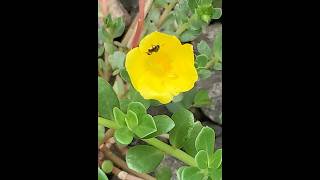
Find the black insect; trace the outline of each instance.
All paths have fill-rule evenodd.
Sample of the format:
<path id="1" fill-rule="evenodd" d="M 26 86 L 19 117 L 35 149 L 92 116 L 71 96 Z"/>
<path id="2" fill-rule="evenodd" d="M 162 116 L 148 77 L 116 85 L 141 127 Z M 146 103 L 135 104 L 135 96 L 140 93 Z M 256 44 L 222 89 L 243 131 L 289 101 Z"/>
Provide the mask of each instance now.
<path id="1" fill-rule="evenodd" d="M 149 50 L 148 48 L 148 52 L 145 52 L 149 55 L 150 55 L 154 52 L 158 52 L 160 48 L 160 46 L 158 45 L 152 45 L 152 46 Z"/>

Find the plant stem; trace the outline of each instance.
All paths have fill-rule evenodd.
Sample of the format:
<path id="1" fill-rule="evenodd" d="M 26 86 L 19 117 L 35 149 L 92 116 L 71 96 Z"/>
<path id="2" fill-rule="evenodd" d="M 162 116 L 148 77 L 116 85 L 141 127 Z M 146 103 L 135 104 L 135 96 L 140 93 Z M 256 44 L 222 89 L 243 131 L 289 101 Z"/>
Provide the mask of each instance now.
<path id="1" fill-rule="evenodd" d="M 151 138 L 149 139 L 140 139 L 143 141 L 155 147 L 169 155 L 170 155 L 178 159 L 191 166 L 196 166 L 196 163 L 193 157 L 184 152 L 179 149 L 173 147 L 155 138 Z M 98 124 L 106 127 L 115 129 L 120 128 L 115 122 L 110 120 L 99 117 L 98 120 Z"/>
<path id="2" fill-rule="evenodd" d="M 101 117 L 98 117 L 98 124 L 109 128 L 116 129 L 120 128 L 115 122 Z"/>
<path id="3" fill-rule="evenodd" d="M 139 42 L 140 37 L 144 26 L 144 12 L 145 0 L 139 0 L 139 13 L 137 28 L 134 36 L 133 39 L 131 46 L 133 48 L 137 47 Z"/>
<path id="4" fill-rule="evenodd" d="M 179 149 L 173 147 L 155 138 L 151 138 L 149 139 L 140 139 L 143 141 L 148 143 L 149 144 L 170 155 L 177 158 L 182 161 L 191 166 L 196 166 L 196 163 L 194 159 L 190 156 L 184 152 Z"/>
<path id="5" fill-rule="evenodd" d="M 179 36 L 185 31 L 188 29 L 189 25 L 189 23 L 185 23 L 180 26 L 178 28 L 176 32 L 176 35 Z"/>
<path id="6" fill-rule="evenodd" d="M 159 20 L 156 26 L 157 26 L 157 29 L 159 29 L 168 16 L 171 11 L 175 6 L 178 2 L 180 0 L 174 0 L 172 1 L 171 1 L 169 5 L 166 6 L 164 11 L 162 15 L 161 15 Z"/>
<path id="7" fill-rule="evenodd" d="M 137 172 L 133 170 L 128 167 L 125 161 L 124 161 L 119 157 L 113 153 L 109 150 L 108 150 L 105 152 L 105 156 L 110 160 L 116 165 L 125 171 L 134 175 L 138 177 L 142 178 L 146 180 L 156 180 L 156 179 L 148 174 L 142 173 Z"/>

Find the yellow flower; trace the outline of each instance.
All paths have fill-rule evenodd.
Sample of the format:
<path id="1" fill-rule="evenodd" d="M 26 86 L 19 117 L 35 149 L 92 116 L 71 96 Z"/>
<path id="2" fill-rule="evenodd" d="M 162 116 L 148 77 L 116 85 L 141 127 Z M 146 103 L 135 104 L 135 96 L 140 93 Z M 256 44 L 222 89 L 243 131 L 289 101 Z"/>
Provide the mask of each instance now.
<path id="1" fill-rule="evenodd" d="M 194 56 L 192 44 L 181 44 L 177 37 L 159 32 L 153 32 L 143 38 L 140 42 L 139 47 L 134 48 L 127 54 L 125 64 L 133 86 L 145 99 L 154 99 L 159 101 L 163 104 L 169 103 L 173 98 L 175 96 L 182 92 L 186 92 L 194 87 L 194 83 L 198 80 L 198 75 L 194 65 Z"/>

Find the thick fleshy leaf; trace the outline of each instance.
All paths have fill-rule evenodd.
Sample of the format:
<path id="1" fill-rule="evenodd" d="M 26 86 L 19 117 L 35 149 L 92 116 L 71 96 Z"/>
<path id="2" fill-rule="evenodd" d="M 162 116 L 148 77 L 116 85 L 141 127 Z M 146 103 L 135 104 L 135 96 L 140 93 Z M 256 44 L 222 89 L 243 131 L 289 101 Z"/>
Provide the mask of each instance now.
<path id="1" fill-rule="evenodd" d="M 103 126 L 99 125 L 98 126 L 98 144 L 99 146 L 103 143 L 105 134 L 105 128 Z"/>
<path id="2" fill-rule="evenodd" d="M 104 172 L 99 168 L 98 169 L 98 180 L 108 180 L 108 178 Z"/>
<path id="3" fill-rule="evenodd" d="M 183 170 L 182 175 L 182 180 L 202 180 L 204 177 L 204 175 L 199 168 L 195 167 L 187 167 Z"/>
<path id="4" fill-rule="evenodd" d="M 206 151 L 202 150 L 201 150 L 196 154 L 195 158 L 197 165 L 200 169 L 207 169 L 208 167 L 208 157 Z"/>
<path id="5" fill-rule="evenodd" d="M 116 129 L 114 136 L 117 142 L 119 142 L 121 144 L 126 145 L 131 143 L 133 139 L 133 135 L 131 131 L 126 127 L 123 127 L 119 129 Z"/>
<path id="6" fill-rule="evenodd" d="M 195 141 L 198 135 L 203 127 L 199 121 L 195 122 L 197 123 L 194 123 L 192 130 L 190 134 L 190 136 L 187 141 L 183 147 L 184 151 L 188 153 L 190 155 L 194 157 L 197 153 L 197 151 L 195 147 Z"/>
<path id="7" fill-rule="evenodd" d="M 116 106 L 113 110 L 113 114 L 115 119 L 115 121 L 120 127 L 124 127 L 126 126 L 126 122 L 125 121 L 126 115 L 117 107 Z"/>
<path id="8" fill-rule="evenodd" d="M 109 160 L 104 160 L 101 166 L 101 169 L 106 173 L 110 173 L 111 172 L 113 167 L 113 163 Z"/>
<path id="9" fill-rule="evenodd" d="M 154 170 L 160 163 L 163 159 L 165 154 L 161 151 L 151 146 L 147 145 L 138 145 L 129 149 L 126 156 L 126 161 L 129 168 L 141 173 L 148 173 L 154 171 Z"/>
<path id="10" fill-rule="evenodd" d="M 146 139 L 149 138 L 155 137 L 160 135 L 163 134 L 167 133 L 174 128 L 175 125 L 173 120 L 169 117 L 165 115 L 156 115 L 158 116 L 154 116 L 153 118 L 156 125 L 157 131 L 145 137 Z"/>
<path id="11" fill-rule="evenodd" d="M 213 129 L 208 127 L 204 127 L 200 132 L 197 137 L 195 142 L 195 146 L 197 150 L 198 151 L 203 150 L 207 152 L 209 160 L 209 162 L 211 162 L 213 158 L 214 147 L 215 139 L 215 133 Z"/>
<path id="12" fill-rule="evenodd" d="M 211 99 L 209 98 L 208 91 L 206 90 L 199 90 L 196 94 L 194 100 L 194 105 L 195 107 L 199 107 L 203 106 L 208 105 L 211 103 Z"/>
<path id="13" fill-rule="evenodd" d="M 133 111 L 129 110 L 127 113 L 127 115 L 125 119 L 127 127 L 132 131 L 138 126 L 138 120 L 137 116 Z"/>
<path id="14" fill-rule="evenodd" d="M 206 57 L 210 58 L 212 55 L 212 51 L 210 47 L 209 46 L 205 41 L 201 40 L 200 43 L 197 44 L 197 48 L 200 54 L 202 54 L 206 55 Z"/>
<path id="15" fill-rule="evenodd" d="M 177 148 L 181 148 L 186 142 L 190 135 L 191 130 L 192 130 L 194 119 L 193 114 L 189 111 L 185 109 L 181 109 L 173 114 L 172 117 L 173 122 L 174 120 L 175 126 L 170 132 L 169 140 L 172 145 Z"/>
<path id="16" fill-rule="evenodd" d="M 138 102 L 133 102 L 129 103 L 128 107 L 128 111 L 130 110 L 134 112 L 137 115 L 138 119 L 142 118 L 142 116 L 146 114 L 146 109 L 142 103 Z"/>
<path id="17" fill-rule="evenodd" d="M 98 77 L 98 108 L 99 116 L 100 116 L 104 118 L 112 120 L 114 119 L 113 115 L 113 111 L 112 113 L 114 107 L 119 107 L 119 101 L 115 92 L 110 84 L 100 77 Z"/>
<path id="18" fill-rule="evenodd" d="M 219 168 L 222 162 L 222 149 L 217 149 L 219 150 L 216 150 L 213 156 L 213 161 L 211 166 L 214 168 Z"/>
<path id="19" fill-rule="evenodd" d="M 148 114 L 144 114 L 139 120 L 139 123 L 137 127 L 133 130 L 134 134 L 136 134 L 139 138 L 143 138 L 152 133 L 156 132 L 157 130 L 155 123 L 152 116 Z"/>

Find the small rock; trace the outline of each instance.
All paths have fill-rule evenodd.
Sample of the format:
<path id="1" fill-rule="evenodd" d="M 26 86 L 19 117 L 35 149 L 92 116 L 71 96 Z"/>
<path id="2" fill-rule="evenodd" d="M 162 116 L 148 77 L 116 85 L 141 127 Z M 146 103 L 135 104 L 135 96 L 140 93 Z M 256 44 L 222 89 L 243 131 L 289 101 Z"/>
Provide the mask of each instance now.
<path id="1" fill-rule="evenodd" d="M 198 88 L 208 90 L 208 94 L 209 96 L 213 101 L 213 103 L 208 107 L 202 107 L 201 109 L 206 116 L 212 121 L 219 124 L 222 124 L 220 117 L 220 115 L 222 111 L 222 75 L 221 71 L 215 71 L 209 78 L 204 80 L 200 80 L 198 84 L 197 83 Z"/>
<path id="2" fill-rule="evenodd" d="M 215 143 L 215 149 L 219 149 L 222 148 L 222 136 L 220 136 L 216 138 Z"/>
<path id="3" fill-rule="evenodd" d="M 164 166 L 170 168 L 172 173 L 172 177 L 171 180 L 177 180 L 176 171 L 177 173 L 177 171 L 180 167 L 185 165 L 184 163 L 179 160 L 178 160 L 171 156 L 167 156 L 167 154 L 164 159 L 161 163 L 157 168 L 157 169 Z"/>
<path id="4" fill-rule="evenodd" d="M 166 107 L 162 105 L 158 106 L 150 106 L 147 111 L 149 112 L 147 113 L 153 116 L 160 115 L 166 115 L 170 117 L 172 113 L 170 113 Z"/>
<path id="5" fill-rule="evenodd" d="M 210 121 L 206 121 L 201 123 L 205 126 L 207 126 L 214 129 L 215 133 L 215 136 L 218 137 L 221 135 L 222 135 L 222 127 L 219 125 L 217 125 L 213 123 Z"/>

